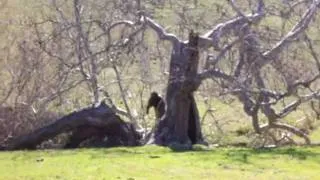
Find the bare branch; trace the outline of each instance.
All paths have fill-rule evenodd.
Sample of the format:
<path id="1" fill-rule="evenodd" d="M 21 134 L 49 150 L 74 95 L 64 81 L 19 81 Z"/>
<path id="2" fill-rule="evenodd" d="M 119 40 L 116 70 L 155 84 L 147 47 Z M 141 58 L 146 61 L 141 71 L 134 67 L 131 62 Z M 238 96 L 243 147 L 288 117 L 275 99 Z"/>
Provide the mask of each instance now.
<path id="1" fill-rule="evenodd" d="M 100 89 L 101 93 L 102 91 L 106 99 L 109 103 L 111 105 L 111 109 L 116 113 L 120 115 L 124 116 L 130 119 L 131 117 L 131 115 L 129 113 L 122 109 L 116 106 L 113 102 L 108 92 L 102 89 Z"/>
<path id="2" fill-rule="evenodd" d="M 138 123 L 134 116 L 133 115 L 131 111 L 128 103 L 127 100 L 124 89 L 122 83 L 121 76 L 116 66 L 116 65 L 112 64 L 114 65 L 112 66 L 114 71 L 116 75 L 117 80 L 121 95 L 122 99 L 126 109 L 128 116 L 129 114 L 130 119 L 135 126 L 136 127 L 138 127 Z"/>
<path id="3" fill-rule="evenodd" d="M 245 16 L 237 6 L 234 1 L 235 0 L 228 0 L 229 3 L 235 12 L 237 12 L 238 16 L 240 16 L 246 18 Z"/>
<path id="4" fill-rule="evenodd" d="M 231 47 L 232 48 L 239 42 L 240 42 L 241 39 L 237 39 L 231 42 L 231 43 L 227 45 L 223 48 L 221 50 L 217 57 L 212 61 L 215 63 L 215 64 L 221 60 L 230 49 L 231 51 Z"/>
<path id="5" fill-rule="evenodd" d="M 295 127 L 287 124 L 277 122 L 277 123 L 268 124 L 261 126 L 261 130 L 266 131 L 273 128 L 276 129 L 281 129 L 286 130 L 304 139 L 306 143 L 307 144 L 311 144 L 310 138 L 309 140 L 307 133 L 306 135 L 303 131 L 302 131 Z"/>
<path id="6" fill-rule="evenodd" d="M 233 77 L 229 75 L 228 75 L 220 70 L 218 69 L 208 69 L 210 70 L 206 70 L 200 73 L 199 73 L 197 78 L 201 81 L 209 78 L 221 78 L 230 82 L 234 81 Z"/>
<path id="7" fill-rule="evenodd" d="M 311 54 L 315 61 L 317 65 L 318 69 L 319 72 L 320 70 L 320 61 L 318 57 L 317 52 L 316 53 L 315 49 L 312 44 L 311 40 L 305 32 L 305 42 L 307 46 L 311 52 Z"/>
<path id="8" fill-rule="evenodd" d="M 261 66 L 262 66 L 268 63 L 269 61 L 277 59 L 278 54 L 282 51 L 281 50 L 292 43 L 292 40 L 295 38 L 307 29 L 310 22 L 317 12 L 318 6 L 320 5 L 320 1 L 316 0 L 314 0 L 312 4 L 310 6 L 306 11 L 299 22 L 296 23 L 292 29 L 288 32 L 286 36 L 282 38 L 282 40 L 277 43 L 269 50 L 263 53 L 264 58 L 259 62 Z"/>
<path id="9" fill-rule="evenodd" d="M 65 16 L 65 15 L 62 10 L 58 7 L 56 0 L 53 0 L 52 3 L 53 3 L 53 7 L 55 7 L 55 9 L 59 15 L 62 20 L 63 20 L 63 24 L 69 24 L 69 23 L 66 17 Z"/>
<path id="10" fill-rule="evenodd" d="M 111 33 L 112 29 L 116 28 L 117 27 L 122 25 L 135 29 L 135 25 L 136 25 L 138 24 L 131 21 L 126 20 L 120 21 L 118 21 L 112 24 L 108 27 L 106 29 L 105 24 L 98 20 L 95 20 L 95 24 L 96 22 L 97 24 L 103 31 L 104 32 L 93 39 L 96 40 L 106 35 L 107 35 L 109 40 L 111 40 Z"/>
<path id="11" fill-rule="evenodd" d="M 258 1 L 257 12 L 260 13 L 264 13 L 265 7 L 264 0 L 258 0 L 259 2 Z"/>
<path id="12" fill-rule="evenodd" d="M 226 22 L 225 23 L 221 23 L 217 25 L 211 30 L 200 37 L 199 42 L 200 47 L 204 48 L 212 46 L 216 48 L 217 49 L 219 49 L 219 41 L 221 37 L 235 30 L 239 29 L 239 27 L 241 27 L 246 23 L 250 22 L 251 23 L 255 23 L 259 22 L 264 15 L 263 11 L 257 13 L 246 15 L 248 16 L 237 17 Z"/>
<path id="13" fill-rule="evenodd" d="M 297 109 L 297 107 L 301 104 L 310 100 L 314 98 L 319 98 L 320 96 L 320 92 L 318 91 L 319 92 L 315 92 L 301 97 L 297 100 L 293 102 L 280 111 L 278 114 L 279 117 L 282 118 L 289 114 L 291 112 Z"/>
<path id="14" fill-rule="evenodd" d="M 144 23 L 156 32 L 159 38 L 163 40 L 167 40 L 173 43 L 174 44 L 181 42 L 174 34 L 167 33 L 163 27 L 148 17 L 144 16 L 142 16 L 141 21 L 142 22 Z"/>

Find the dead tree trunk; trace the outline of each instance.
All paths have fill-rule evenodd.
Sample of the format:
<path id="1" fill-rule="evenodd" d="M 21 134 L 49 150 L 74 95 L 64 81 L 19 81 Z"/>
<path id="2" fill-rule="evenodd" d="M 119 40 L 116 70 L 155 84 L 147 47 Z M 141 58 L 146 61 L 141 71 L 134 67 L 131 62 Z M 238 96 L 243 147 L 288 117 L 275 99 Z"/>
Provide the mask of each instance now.
<path id="1" fill-rule="evenodd" d="M 194 97 L 193 93 L 198 87 L 200 83 L 196 79 L 199 59 L 198 50 L 198 35 L 192 32 L 189 35 L 189 42 L 185 43 L 181 41 L 177 41 L 173 44 L 173 48 L 171 56 L 170 71 L 165 101 L 166 103 L 166 110 L 165 114 L 157 125 L 154 134 L 154 143 L 161 145 L 182 144 L 191 147 L 192 144 L 203 143 L 203 139 L 201 131 L 197 106 Z"/>
<path id="2" fill-rule="evenodd" d="M 73 135 L 69 143 L 69 147 L 76 147 L 82 141 L 93 136 L 100 135 L 105 135 L 109 137 L 115 137 L 124 143 L 120 144 L 131 146 L 139 144 L 139 136 L 132 125 L 129 124 L 120 119 L 120 117 L 116 115 L 112 109 L 107 106 L 103 101 L 99 106 L 87 108 L 80 111 L 74 112 L 70 114 L 59 119 L 53 123 L 45 127 L 38 129 L 31 133 L 17 138 L 11 141 L 5 149 L 8 150 L 33 149 L 37 149 L 35 148 L 44 141 L 54 137 L 59 134 L 72 131 Z M 87 133 L 86 131 L 91 129 L 91 133 Z M 94 128 L 94 132 L 92 132 L 92 128 Z"/>

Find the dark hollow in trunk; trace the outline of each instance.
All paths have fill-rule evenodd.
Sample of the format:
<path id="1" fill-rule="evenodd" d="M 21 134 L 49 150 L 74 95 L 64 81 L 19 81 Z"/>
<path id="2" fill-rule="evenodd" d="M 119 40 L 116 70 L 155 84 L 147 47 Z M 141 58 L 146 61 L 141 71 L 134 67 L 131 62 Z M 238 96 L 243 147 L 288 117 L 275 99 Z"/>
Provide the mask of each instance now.
<path id="1" fill-rule="evenodd" d="M 170 69 L 168 84 L 165 101 L 166 106 L 166 110 L 160 121 L 156 126 L 153 136 L 153 143 L 160 145 L 169 146 L 173 144 L 178 144 L 190 146 L 193 144 L 199 143 L 203 144 L 204 142 L 201 130 L 198 111 L 193 92 L 199 87 L 200 83 L 196 78 L 197 76 L 198 63 L 199 59 L 198 44 L 198 34 L 190 32 L 189 37 L 189 42 L 185 43 L 180 41 L 174 44 L 171 56 Z"/>

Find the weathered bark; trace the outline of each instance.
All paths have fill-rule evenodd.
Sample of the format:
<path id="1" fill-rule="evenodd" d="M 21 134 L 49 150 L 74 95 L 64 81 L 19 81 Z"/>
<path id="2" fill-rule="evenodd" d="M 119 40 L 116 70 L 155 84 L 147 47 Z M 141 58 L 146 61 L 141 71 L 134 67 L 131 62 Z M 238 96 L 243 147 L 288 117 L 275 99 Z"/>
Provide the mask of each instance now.
<path id="1" fill-rule="evenodd" d="M 99 127 L 100 126 L 87 125 L 81 126 L 72 131 L 72 135 L 67 144 L 63 147 L 66 148 L 90 147 L 107 147 L 124 146 L 128 146 L 139 145 L 139 141 L 141 137 L 135 130 L 133 125 L 120 120 L 120 121 L 116 123 L 112 123 L 107 126 Z M 134 141 L 129 141 L 132 139 Z"/>
<path id="2" fill-rule="evenodd" d="M 180 41 L 175 41 L 171 56 L 170 73 L 165 101 L 166 107 L 166 111 L 160 122 L 158 123 L 154 133 L 154 144 L 169 146 L 173 144 L 183 144 L 191 147 L 192 144 L 203 143 L 203 139 L 199 120 L 199 116 L 196 103 L 194 98 L 193 93 L 199 86 L 199 82 L 196 78 L 199 58 L 198 51 L 198 44 L 199 36 L 191 31 L 189 38 L 189 42 L 185 43 Z"/>
<path id="3" fill-rule="evenodd" d="M 73 131 L 73 135 L 69 143 L 68 147 L 76 147 L 84 140 L 93 136 L 103 137 L 106 136 L 114 136 L 118 137 L 123 142 L 123 145 L 138 145 L 139 137 L 133 126 L 125 122 L 118 117 L 103 101 L 99 106 L 87 108 L 70 114 L 59 119 L 53 123 L 45 127 L 39 129 L 27 135 L 22 136 L 17 138 L 10 142 L 6 150 L 32 149 L 36 149 L 36 147 L 44 141 L 54 137 L 59 134 L 67 132 Z M 93 130 L 85 135 L 81 135 L 89 129 Z"/>

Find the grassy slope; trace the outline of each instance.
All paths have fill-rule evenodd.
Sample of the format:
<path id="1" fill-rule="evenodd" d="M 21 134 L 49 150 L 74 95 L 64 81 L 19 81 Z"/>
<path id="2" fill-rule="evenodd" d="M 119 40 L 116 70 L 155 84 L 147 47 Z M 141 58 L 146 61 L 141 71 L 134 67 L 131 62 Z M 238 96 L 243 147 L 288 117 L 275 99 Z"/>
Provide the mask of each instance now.
<path id="1" fill-rule="evenodd" d="M 6 152 L 0 153 L 0 179 L 10 180 L 11 179 L 131 179 L 222 179 L 312 179 L 319 179 L 320 159 L 320 147 L 306 148 L 286 148 L 270 150 L 257 150 L 234 148 L 219 148 L 206 151 L 196 151 L 180 153 L 171 151 L 168 149 L 156 147 L 141 147 L 137 148 L 90 149 L 60 151 Z"/>

